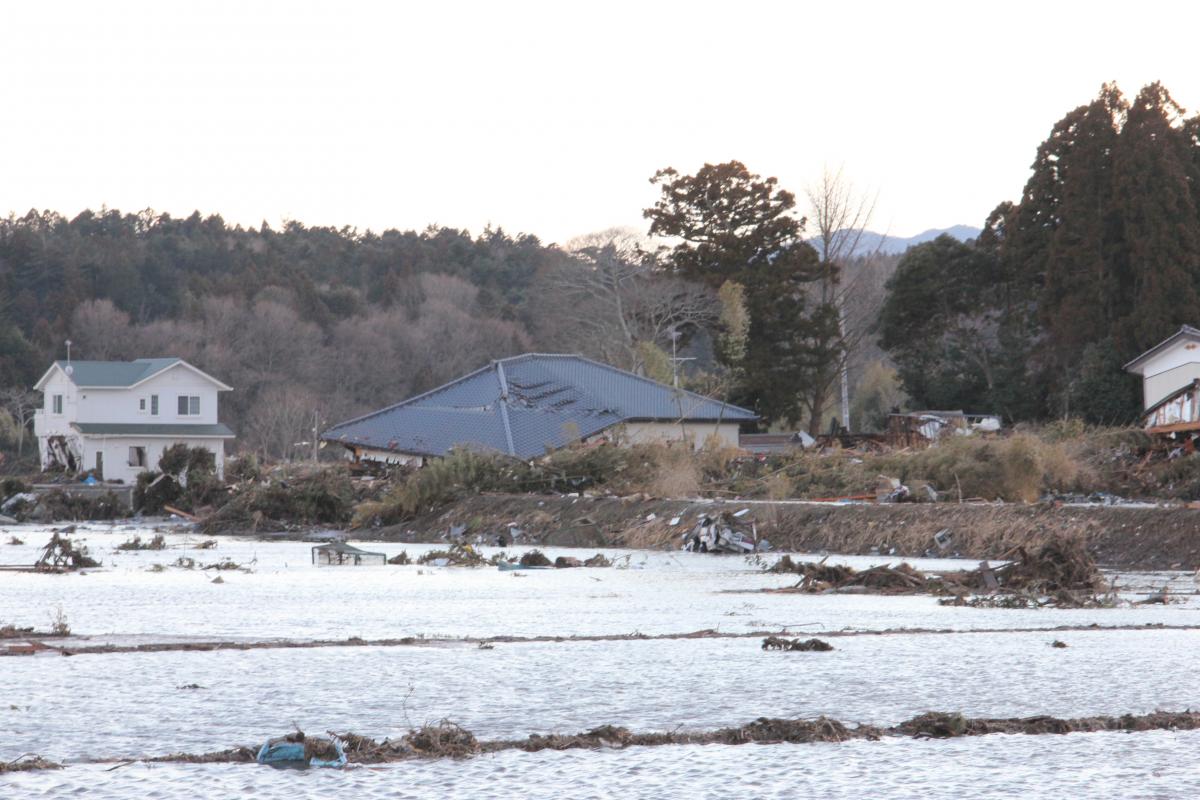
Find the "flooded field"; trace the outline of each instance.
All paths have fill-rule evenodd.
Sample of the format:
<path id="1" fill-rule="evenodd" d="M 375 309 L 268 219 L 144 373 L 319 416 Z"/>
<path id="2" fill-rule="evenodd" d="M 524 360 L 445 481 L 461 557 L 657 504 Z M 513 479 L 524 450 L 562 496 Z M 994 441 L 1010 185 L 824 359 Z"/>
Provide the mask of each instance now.
<path id="1" fill-rule="evenodd" d="M 255 745 L 299 727 L 311 733 L 351 731 L 380 740 L 447 717 L 488 741 L 617 725 L 636 732 L 710 731 L 768 717 L 808 720 L 823 715 L 850 725 L 892 726 L 932 709 L 971 717 L 1114 716 L 1195 708 L 1199 698 L 1200 599 L 1191 573 L 1108 574 L 1126 600 L 1140 600 L 1167 587 L 1175 603 L 1085 609 L 990 609 L 944 606 L 931 596 L 767 594 L 758 590 L 792 585 L 795 576 L 764 574 L 760 565 L 740 557 L 606 550 L 616 567 L 522 572 L 427 566 L 313 567 L 309 544 L 228 539 L 200 551 L 194 534 L 168 534 L 162 551 L 118 551 L 116 546 L 145 529 L 99 526 L 77 532 L 103 566 L 63 576 L 0 571 L 0 622 L 46 630 L 60 608 L 73 634 L 37 655 L 0 657 L 0 763 L 33 752 L 66 764 L 66 769 L 0 775 L 0 796 L 186 797 L 200 784 L 217 794 L 272 797 L 363 796 L 670 796 L 989 797 L 998 794 L 1169 797 L 1200 789 L 1200 777 L 1186 769 L 1200 732 L 1161 731 L 985 736 L 940 740 L 901 738 L 796 744 L 635 746 L 622 749 L 487 753 L 465 760 L 422 760 L 296 773 L 243 764 L 145 763 L 141 758 Z M 806 653 L 763 651 L 756 631 L 825 637 L 833 651 Z M 25 545 L 0 545 L 0 563 L 31 563 L 50 531 L 12 528 Z M 430 545 L 362 544 L 364 549 L 418 556 Z M 179 647 L 145 652 L 88 652 L 103 644 Z M 829 558 L 861 567 L 899 561 L 893 557 Z M 920 568 L 974 568 L 975 562 L 916 560 Z M 180 650 L 203 642 L 237 643 L 250 649 Z M 339 646 L 258 648 L 284 639 L 291 644 L 322 640 Z M 226 560 L 244 569 L 202 569 Z"/>

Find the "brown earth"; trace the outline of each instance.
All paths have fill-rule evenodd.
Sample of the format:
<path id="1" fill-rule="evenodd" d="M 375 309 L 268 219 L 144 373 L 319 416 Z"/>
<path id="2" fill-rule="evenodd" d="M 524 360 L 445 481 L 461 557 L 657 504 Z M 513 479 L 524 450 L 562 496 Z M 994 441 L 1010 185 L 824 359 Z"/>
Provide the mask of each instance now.
<path id="1" fill-rule="evenodd" d="M 1036 545 L 1057 536 L 1081 537 L 1099 565 L 1111 569 L 1194 570 L 1200 567 L 1200 510 L 1179 506 L 1067 506 L 1052 504 L 995 504 L 973 503 L 835 505 L 760 501 L 684 501 L 655 499 L 640 495 L 622 498 L 608 496 L 506 495 L 486 494 L 470 498 L 404 525 L 355 532 L 357 536 L 392 541 L 439 541 L 453 525 L 466 525 L 466 536 L 492 541 L 503 531 L 511 542 L 513 527 L 523 532 L 516 545 L 675 549 L 701 515 L 749 510 L 737 520 L 754 527 L 778 551 L 886 554 L 902 557 L 951 556 L 998 560 L 1015 547 Z M 934 536 L 945 529 L 950 540 L 943 549 L 935 543 Z"/>

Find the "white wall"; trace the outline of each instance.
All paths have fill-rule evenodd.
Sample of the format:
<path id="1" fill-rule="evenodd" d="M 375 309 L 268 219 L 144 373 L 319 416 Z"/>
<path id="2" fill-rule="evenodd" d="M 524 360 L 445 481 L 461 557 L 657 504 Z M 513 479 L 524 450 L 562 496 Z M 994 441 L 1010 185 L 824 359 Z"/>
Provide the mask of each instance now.
<path id="1" fill-rule="evenodd" d="M 1143 381 L 1144 408 L 1148 408 L 1178 390 L 1186 386 L 1196 379 L 1200 377 L 1200 361 L 1180 365 L 1154 375 L 1147 374 Z"/>
<path id="2" fill-rule="evenodd" d="M 78 415 L 75 420 L 79 422 L 137 424 L 215 424 L 218 420 L 218 391 L 212 383 L 185 366 L 176 365 L 134 388 L 104 389 L 79 389 Z M 182 396 L 200 396 L 200 415 L 178 415 L 178 397 Z M 151 395 L 157 395 L 159 399 L 158 415 L 151 415 Z M 146 400 L 146 410 L 141 412 L 139 400 Z"/>
<path id="3" fill-rule="evenodd" d="M 1143 379 L 1143 407 L 1148 408 L 1200 376 L 1200 343 L 1184 338 L 1146 361 L 1141 368 Z"/>
<path id="4" fill-rule="evenodd" d="M 83 458 L 82 470 L 91 470 L 97 467 L 96 453 L 103 453 L 103 476 L 105 481 L 118 481 L 133 484 L 141 471 L 157 470 L 159 461 L 164 450 L 176 444 L 182 443 L 189 447 L 203 447 L 214 454 L 218 477 L 223 475 L 225 456 L 224 440 L 203 438 L 158 438 L 83 436 L 81 440 Z M 145 467 L 129 466 L 129 448 L 139 446 L 146 448 Z"/>

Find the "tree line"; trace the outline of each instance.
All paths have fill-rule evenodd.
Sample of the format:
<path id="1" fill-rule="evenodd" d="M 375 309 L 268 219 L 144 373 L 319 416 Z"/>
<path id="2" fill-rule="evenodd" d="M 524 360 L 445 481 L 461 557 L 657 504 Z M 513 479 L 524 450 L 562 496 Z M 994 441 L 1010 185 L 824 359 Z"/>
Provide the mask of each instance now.
<path id="1" fill-rule="evenodd" d="M 1057 123 L 1041 146 L 1020 201 L 998 205 L 977 240 L 963 243 L 946 237 L 912 248 L 900 259 L 859 248 L 874 205 L 835 172 L 798 196 L 736 161 L 705 165 L 690 175 L 667 166 L 651 177 L 659 198 L 644 214 L 647 228 L 604 230 L 559 245 L 489 227 L 478 235 L 447 228 L 375 232 L 287 223 L 280 228 L 231 226 L 218 216 L 86 211 L 71 219 L 46 211 L 0 219 L 0 438 L 11 447 L 28 421 L 29 388 L 70 337 L 77 360 L 178 355 L 236 387 L 223 401 L 223 416 L 239 432 L 239 446 L 279 459 L 306 452 L 314 430 L 425 391 L 494 359 L 526 351 L 577 352 L 668 382 L 680 364 L 684 385 L 750 407 L 775 428 L 878 427 L 893 406 L 997 412 L 1014 421 L 1076 415 L 1095 422 L 1126 422 L 1137 409 L 1136 383 L 1120 372 L 1120 365 L 1185 322 L 1200 323 L 1200 117 L 1187 118 L 1163 87 L 1153 83 L 1128 102 L 1114 84 Z"/>
<path id="2" fill-rule="evenodd" d="M 1015 421 L 1075 417 L 1099 424 L 1127 423 L 1137 417 L 1140 397 L 1138 381 L 1122 372 L 1122 365 L 1186 324 L 1200 323 L 1200 114 L 1189 118 L 1161 84 L 1153 82 L 1129 101 L 1114 84 L 1105 84 L 1094 101 L 1073 110 L 1056 123 L 1038 150 L 1020 200 L 998 204 L 977 240 L 965 244 L 946 238 L 908 250 L 891 280 L 879 324 L 880 342 L 897 364 L 904 388 L 916 406 L 996 411 Z"/>

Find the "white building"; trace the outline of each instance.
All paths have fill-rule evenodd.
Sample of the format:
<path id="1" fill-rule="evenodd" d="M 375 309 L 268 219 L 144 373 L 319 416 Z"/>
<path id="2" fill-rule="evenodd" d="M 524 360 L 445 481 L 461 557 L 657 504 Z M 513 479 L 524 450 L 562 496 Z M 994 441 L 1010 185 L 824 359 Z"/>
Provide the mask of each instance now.
<path id="1" fill-rule="evenodd" d="M 1181 434 L 1200 430 L 1200 329 L 1185 325 L 1174 334 L 1125 365 L 1126 370 L 1143 377 L 1143 419 L 1145 426 L 1153 432 L 1162 433 Z"/>
<path id="2" fill-rule="evenodd" d="M 35 414 L 34 425 L 43 470 L 60 466 L 77 473 L 92 470 L 106 481 L 134 482 L 140 472 L 156 469 L 164 449 L 178 443 L 209 449 L 215 456 L 218 475 L 223 473 L 225 441 L 234 438 L 232 430 L 217 421 L 219 394 L 232 388 L 178 358 L 155 358 L 123 362 L 91 361 L 56 361 L 34 386 L 45 395 L 43 408 Z"/>

